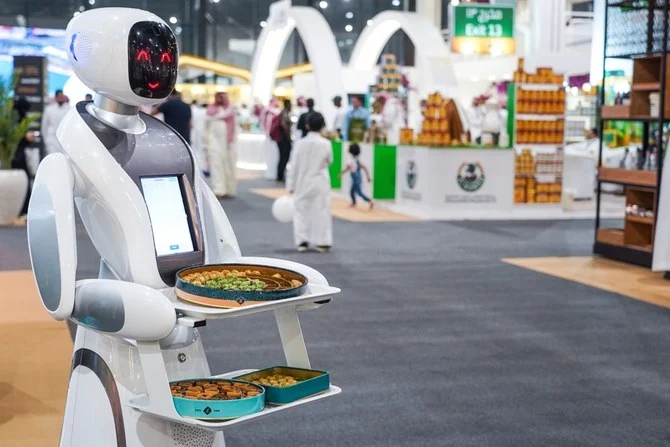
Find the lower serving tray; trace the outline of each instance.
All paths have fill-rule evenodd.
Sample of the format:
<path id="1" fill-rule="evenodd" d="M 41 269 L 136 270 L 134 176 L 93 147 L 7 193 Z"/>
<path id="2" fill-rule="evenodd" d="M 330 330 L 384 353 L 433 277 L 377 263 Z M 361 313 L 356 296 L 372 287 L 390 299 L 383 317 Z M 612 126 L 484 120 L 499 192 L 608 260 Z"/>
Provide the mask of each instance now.
<path id="1" fill-rule="evenodd" d="M 265 417 L 277 412 L 334 396 L 341 393 L 341 389 L 331 384 L 330 388 L 323 393 L 301 399 L 284 405 L 276 406 L 267 406 L 262 411 L 249 415 L 230 420 L 220 421 L 206 421 L 198 419 L 186 418 L 179 416 L 174 409 L 157 409 L 151 406 L 150 400 L 147 395 L 142 395 L 128 401 L 126 404 L 138 411 L 145 413 L 147 415 L 169 420 L 178 423 L 191 426 L 196 426 L 211 431 L 219 431 L 237 425 L 253 421 L 258 418 Z M 256 370 L 240 370 L 213 377 L 228 378 L 255 371 Z"/>

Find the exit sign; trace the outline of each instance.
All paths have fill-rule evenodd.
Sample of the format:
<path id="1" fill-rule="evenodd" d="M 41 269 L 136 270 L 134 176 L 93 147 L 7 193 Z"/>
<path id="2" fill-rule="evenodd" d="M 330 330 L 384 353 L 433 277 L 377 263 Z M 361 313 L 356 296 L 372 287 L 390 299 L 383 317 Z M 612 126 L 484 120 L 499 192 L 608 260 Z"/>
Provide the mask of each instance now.
<path id="1" fill-rule="evenodd" d="M 452 51 L 464 54 L 508 55 L 515 53 L 514 32 L 514 19 L 515 11 L 514 7 L 506 6 L 480 5 L 459 5 L 452 7 L 451 36 L 451 43 Z"/>

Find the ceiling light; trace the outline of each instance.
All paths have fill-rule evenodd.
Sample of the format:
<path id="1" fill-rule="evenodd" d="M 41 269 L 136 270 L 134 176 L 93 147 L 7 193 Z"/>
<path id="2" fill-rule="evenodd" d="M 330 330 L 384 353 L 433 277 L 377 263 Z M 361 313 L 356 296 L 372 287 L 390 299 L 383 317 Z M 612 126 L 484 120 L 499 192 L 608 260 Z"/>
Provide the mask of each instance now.
<path id="1" fill-rule="evenodd" d="M 79 9 L 80 13 L 81 12 L 85 11 L 85 7 L 84 6 L 80 6 Z"/>
<path id="2" fill-rule="evenodd" d="M 400 6 L 400 0 L 393 0 L 392 3 L 392 5 L 396 7 Z"/>
<path id="3" fill-rule="evenodd" d="M 353 40 L 351 39 L 347 39 L 346 42 L 347 45 L 351 45 L 353 44 Z"/>
<path id="4" fill-rule="evenodd" d="M 180 35 L 182 31 L 182 27 L 178 26 L 175 29 L 175 33 L 176 35 Z"/>
<path id="5" fill-rule="evenodd" d="M 373 25 L 373 21 L 371 20 L 367 20 L 367 26 L 371 26 Z"/>
<path id="6" fill-rule="evenodd" d="M 172 24 L 176 24 L 178 20 L 177 19 L 176 17 L 172 16 L 169 18 L 169 22 Z"/>
<path id="7" fill-rule="evenodd" d="M 73 14 L 73 17 L 76 17 L 81 14 L 79 11 L 75 11 Z"/>
<path id="8" fill-rule="evenodd" d="M 348 19 L 352 19 L 353 17 L 353 12 L 350 11 L 346 13 L 345 16 Z"/>
<path id="9" fill-rule="evenodd" d="M 323 0 L 319 2 L 319 7 L 322 9 L 326 9 L 328 6 L 328 2 L 324 0 Z"/>
<path id="10" fill-rule="evenodd" d="M 340 40 L 339 42 L 338 40 L 338 45 L 339 47 L 343 47 L 344 46 L 344 42 Z"/>
<path id="11" fill-rule="evenodd" d="M 261 21 L 260 24 L 261 28 L 265 28 L 267 26 L 267 22 L 265 21 Z"/>
<path id="12" fill-rule="evenodd" d="M 87 2 L 91 5 L 94 5 L 95 4 L 95 0 L 90 0 Z"/>
<path id="13" fill-rule="evenodd" d="M 214 4 L 215 3 L 219 3 L 220 0 L 212 0 Z"/>
<path id="14" fill-rule="evenodd" d="M 349 24 L 348 23 L 345 27 L 345 31 L 350 32 L 353 30 L 353 26 Z"/>

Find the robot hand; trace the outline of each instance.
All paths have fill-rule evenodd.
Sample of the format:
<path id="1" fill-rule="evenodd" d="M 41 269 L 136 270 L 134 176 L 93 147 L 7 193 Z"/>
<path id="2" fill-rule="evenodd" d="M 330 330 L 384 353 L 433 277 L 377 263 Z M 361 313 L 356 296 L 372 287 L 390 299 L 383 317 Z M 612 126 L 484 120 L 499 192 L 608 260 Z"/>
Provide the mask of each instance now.
<path id="1" fill-rule="evenodd" d="M 123 281 L 100 279 L 76 281 L 74 307 L 71 317 L 77 323 L 98 331 L 126 338 L 142 341 L 159 340 L 170 334 L 176 324 L 176 314 L 174 308 L 167 297 L 160 292 L 147 286 Z"/>
<path id="2" fill-rule="evenodd" d="M 37 172 L 28 214 L 28 237 L 31 260 L 36 283 L 44 306 L 55 320 L 71 318 L 78 323 L 99 331 L 138 340 L 158 340 L 168 335 L 174 327 L 176 319 L 175 311 L 168 298 L 158 291 L 147 286 L 121 281 L 97 279 L 75 282 L 77 260 L 75 222 L 73 202 L 74 176 L 64 154 L 52 154 L 44 159 Z"/>

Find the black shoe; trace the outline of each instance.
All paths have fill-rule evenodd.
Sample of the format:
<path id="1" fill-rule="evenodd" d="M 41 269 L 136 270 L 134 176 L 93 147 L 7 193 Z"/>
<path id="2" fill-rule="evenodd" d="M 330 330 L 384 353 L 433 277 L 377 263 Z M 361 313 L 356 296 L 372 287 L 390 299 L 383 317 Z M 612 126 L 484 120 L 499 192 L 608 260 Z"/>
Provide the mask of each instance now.
<path id="1" fill-rule="evenodd" d="M 297 246 L 297 251 L 302 253 L 307 251 L 309 246 L 307 242 L 304 242 Z"/>
<path id="2" fill-rule="evenodd" d="M 316 246 L 316 250 L 321 253 L 326 253 L 330 252 L 332 247 L 330 246 Z"/>

